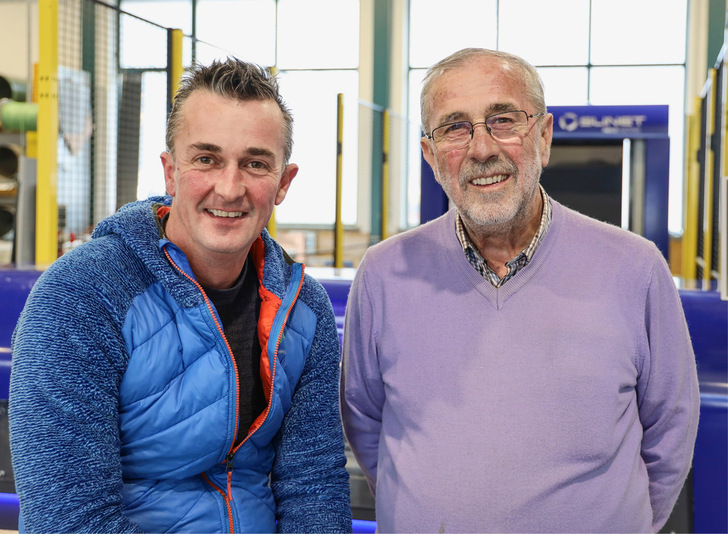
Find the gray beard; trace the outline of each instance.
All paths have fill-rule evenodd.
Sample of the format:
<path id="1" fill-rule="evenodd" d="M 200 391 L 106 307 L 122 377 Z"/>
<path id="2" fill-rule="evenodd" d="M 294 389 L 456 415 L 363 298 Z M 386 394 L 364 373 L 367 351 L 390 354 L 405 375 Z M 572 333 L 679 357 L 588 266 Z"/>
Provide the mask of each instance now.
<path id="1" fill-rule="evenodd" d="M 505 226 L 512 228 L 527 224 L 531 215 L 527 209 L 535 192 L 538 188 L 539 179 L 543 169 L 535 157 L 522 175 L 513 161 L 496 161 L 472 164 L 459 178 L 458 185 L 462 191 L 466 190 L 471 179 L 482 174 L 510 174 L 512 180 L 518 181 L 535 176 L 532 189 L 525 193 L 525 197 L 517 196 L 505 192 L 501 195 L 493 195 L 483 202 L 472 201 L 460 206 L 456 205 L 467 226 L 474 229 L 479 228 L 485 230 Z M 450 187 L 442 187 L 451 202 L 453 197 Z M 452 183 L 446 179 L 442 183 Z"/>

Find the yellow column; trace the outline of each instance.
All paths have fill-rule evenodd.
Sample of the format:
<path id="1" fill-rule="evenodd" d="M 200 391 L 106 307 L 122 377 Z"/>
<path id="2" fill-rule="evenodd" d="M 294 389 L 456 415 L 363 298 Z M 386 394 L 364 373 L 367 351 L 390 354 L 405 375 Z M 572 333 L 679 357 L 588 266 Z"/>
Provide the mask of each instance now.
<path id="1" fill-rule="evenodd" d="M 682 265 L 681 274 L 684 279 L 691 282 L 696 279 L 697 271 L 697 246 L 699 190 L 699 176 L 700 168 L 698 158 L 698 151 L 700 147 L 701 119 L 701 98 L 695 97 L 692 114 L 688 118 L 688 129 L 686 167 L 686 179 L 684 209 L 684 231 L 682 239 Z"/>
<path id="2" fill-rule="evenodd" d="M 179 29 L 170 29 L 168 35 L 168 57 L 170 77 L 170 106 L 180 84 L 184 72 L 183 57 L 183 32 Z"/>
<path id="3" fill-rule="evenodd" d="M 390 116 L 388 110 L 383 110 L 382 123 L 382 181 L 381 204 L 382 213 L 381 216 L 381 240 L 385 240 L 389 235 L 388 231 L 389 223 L 388 219 L 390 199 L 389 198 L 389 148 Z"/>
<path id="4" fill-rule="evenodd" d="M 270 235 L 273 239 L 277 239 L 277 229 L 276 210 L 274 205 L 272 213 L 267 225 L 267 229 Z M 276 66 L 269 67 L 270 76 L 276 76 L 278 71 Z"/>
<path id="5" fill-rule="evenodd" d="M 713 216 L 713 178 L 716 155 L 711 142 L 715 131 L 716 80 L 717 70 L 711 69 L 709 73 L 710 86 L 706 97 L 709 104 L 706 109 L 707 114 L 707 138 L 706 143 L 708 148 L 706 156 L 705 167 L 705 187 L 703 193 L 704 210 L 703 237 L 703 280 L 707 281 L 711 281 L 712 236 L 714 231 L 719 231 L 712 228 Z"/>
<path id="6" fill-rule="evenodd" d="M 339 268 L 343 267 L 343 240 L 344 234 L 342 218 L 342 193 L 343 171 L 342 159 L 343 143 L 343 93 L 337 94 L 337 140 L 336 163 L 336 195 L 334 245 L 334 267 Z"/>
<path id="7" fill-rule="evenodd" d="M 38 151 L 37 174 L 35 264 L 40 267 L 46 267 L 58 258 L 58 217 L 57 194 L 57 145 L 59 128 L 58 123 L 58 80 L 57 76 L 58 58 L 58 0 L 39 0 L 39 44 L 37 145 Z"/>

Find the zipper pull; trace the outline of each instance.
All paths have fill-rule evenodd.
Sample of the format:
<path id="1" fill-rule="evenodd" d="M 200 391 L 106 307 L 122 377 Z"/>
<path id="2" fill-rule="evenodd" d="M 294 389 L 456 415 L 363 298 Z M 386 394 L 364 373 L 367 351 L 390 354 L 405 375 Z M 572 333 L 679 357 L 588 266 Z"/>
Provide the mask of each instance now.
<path id="1" fill-rule="evenodd" d="M 233 463 L 234 451 L 228 454 L 226 461 L 227 485 L 227 498 L 229 502 L 233 500 L 231 487 L 231 483 L 233 467 Z"/>

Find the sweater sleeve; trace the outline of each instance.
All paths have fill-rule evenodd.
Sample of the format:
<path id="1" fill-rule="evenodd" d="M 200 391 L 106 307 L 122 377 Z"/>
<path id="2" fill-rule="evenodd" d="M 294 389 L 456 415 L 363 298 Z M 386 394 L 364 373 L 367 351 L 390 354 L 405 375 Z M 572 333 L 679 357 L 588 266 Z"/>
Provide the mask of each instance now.
<path id="1" fill-rule="evenodd" d="M 343 359 L 340 390 L 342 417 L 346 438 L 366 478 L 372 494 L 376 496 L 377 467 L 383 405 L 385 397 L 384 386 L 379 368 L 376 344 L 374 301 L 369 294 L 366 282 L 366 269 L 363 261 L 358 271 L 349 294 L 345 319 Z"/>
<path id="2" fill-rule="evenodd" d="M 352 531 L 349 485 L 349 476 L 345 466 L 344 439 L 339 415 L 338 388 L 340 350 L 338 334 L 332 306 L 324 289 L 316 283 L 313 302 L 309 299 L 308 305 L 316 312 L 317 323 L 313 341 L 288 411 L 274 440 L 275 456 L 271 478 L 271 485 L 276 499 L 278 532 L 332 532 L 343 533 Z"/>
<path id="3" fill-rule="evenodd" d="M 28 532 L 102 532 L 135 533 L 142 530 L 122 514 L 122 476 L 118 419 L 118 388 L 127 359 L 125 346 L 113 313 L 93 281 L 76 274 L 73 264 L 56 262 L 39 280 L 30 295 L 13 335 L 10 404 L 10 439 L 15 479 L 23 525 Z"/>
<path id="4" fill-rule="evenodd" d="M 666 523 L 689 471 L 696 437 L 699 413 L 699 393 L 695 358 L 679 296 L 666 265 L 662 262 L 655 268 L 647 291 L 645 321 L 648 343 L 647 356 L 643 362 L 637 386 L 640 420 L 644 430 L 641 448 L 641 455 L 648 471 L 650 499 L 653 511 L 653 528 L 656 533 Z"/>

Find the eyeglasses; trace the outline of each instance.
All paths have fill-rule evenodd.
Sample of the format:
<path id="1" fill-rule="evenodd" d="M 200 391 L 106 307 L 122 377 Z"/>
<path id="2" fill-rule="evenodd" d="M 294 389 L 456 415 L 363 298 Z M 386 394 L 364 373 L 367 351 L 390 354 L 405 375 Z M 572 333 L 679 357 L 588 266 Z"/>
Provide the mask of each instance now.
<path id="1" fill-rule="evenodd" d="M 445 124 L 433 129 L 430 135 L 425 133 L 425 137 L 434 141 L 440 150 L 449 151 L 467 147 L 473 138 L 475 127 L 480 124 L 484 124 L 488 133 L 496 140 L 506 140 L 523 136 L 528 130 L 528 119 L 546 115 L 546 112 L 528 115 L 525 110 L 518 110 L 499 113 L 489 116 L 482 122 L 472 123 L 468 121 L 461 121 Z"/>

